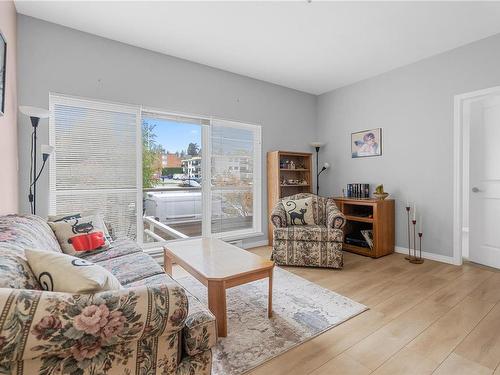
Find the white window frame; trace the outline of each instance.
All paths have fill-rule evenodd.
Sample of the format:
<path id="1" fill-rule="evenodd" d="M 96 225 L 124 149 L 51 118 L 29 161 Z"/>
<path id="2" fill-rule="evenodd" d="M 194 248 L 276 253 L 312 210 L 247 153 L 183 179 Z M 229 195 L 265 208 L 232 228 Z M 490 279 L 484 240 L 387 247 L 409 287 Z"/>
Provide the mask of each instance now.
<path id="1" fill-rule="evenodd" d="M 262 174 L 262 128 L 260 124 L 246 123 L 218 118 L 210 116 L 196 115 L 185 113 L 167 111 L 155 108 L 142 107 L 139 123 L 142 132 L 142 118 L 145 113 L 152 115 L 175 117 L 184 117 L 203 121 L 207 121 L 209 125 L 200 125 L 202 128 L 202 188 L 202 235 L 197 237 L 214 237 L 226 241 L 240 240 L 265 235 L 262 231 L 262 185 L 263 181 Z M 252 228 L 220 233 L 211 233 L 211 131 L 210 129 L 214 122 L 222 123 L 227 126 L 253 130 L 257 142 L 254 142 L 253 169 L 253 210 L 252 217 L 253 223 Z M 141 193 L 141 195 L 143 190 L 142 181 L 142 135 L 138 140 L 138 151 L 140 156 L 138 157 Z M 174 241 L 179 239 L 140 244 L 144 249 L 151 250 L 160 248 L 163 244 Z M 141 209 L 137 211 L 138 219 L 138 223 L 142 224 L 142 197 L 141 200 Z"/>

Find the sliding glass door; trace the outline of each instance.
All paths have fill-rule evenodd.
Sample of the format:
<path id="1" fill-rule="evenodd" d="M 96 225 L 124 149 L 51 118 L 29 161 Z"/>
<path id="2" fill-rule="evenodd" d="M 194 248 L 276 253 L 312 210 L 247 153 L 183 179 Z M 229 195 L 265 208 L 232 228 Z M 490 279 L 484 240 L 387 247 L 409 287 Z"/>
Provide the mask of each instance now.
<path id="1" fill-rule="evenodd" d="M 203 223 L 202 190 L 203 163 L 202 148 L 202 137 L 204 122 L 199 119 L 148 112 L 142 112 L 142 159 L 143 193 L 143 215 L 144 229 L 143 242 L 154 242 L 201 236 Z"/>
<path id="2" fill-rule="evenodd" d="M 214 236 L 228 240 L 261 234 L 261 126 L 204 117 L 188 116 L 156 111 L 147 111 L 140 107 L 51 94 L 49 99 L 51 112 L 49 138 L 56 151 L 50 164 L 50 214 L 72 214 L 76 212 L 100 211 L 118 236 L 126 236 L 152 247 L 157 246 L 159 242 L 201 236 Z"/>
<path id="3" fill-rule="evenodd" d="M 210 189 L 212 206 L 211 219 L 211 233 L 220 237 L 236 237 L 255 232 L 260 227 L 260 216 L 254 214 L 259 211 L 261 182 L 260 175 L 260 127 L 227 121 L 213 120 L 211 128 L 211 178 Z"/>
<path id="4" fill-rule="evenodd" d="M 234 239 L 252 235 L 261 232 L 260 199 L 261 180 L 260 175 L 261 151 L 259 126 L 220 120 L 199 118 L 151 112 L 143 112 L 142 119 L 143 148 L 142 159 L 144 202 L 144 242 L 153 242 L 201 236 L 214 236 L 226 239 Z"/>

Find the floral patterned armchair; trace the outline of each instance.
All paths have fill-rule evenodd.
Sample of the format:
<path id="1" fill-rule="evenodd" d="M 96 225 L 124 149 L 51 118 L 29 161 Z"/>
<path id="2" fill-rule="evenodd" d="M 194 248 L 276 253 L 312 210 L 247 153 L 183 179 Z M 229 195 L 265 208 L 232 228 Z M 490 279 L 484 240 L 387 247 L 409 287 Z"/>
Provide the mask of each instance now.
<path id="1" fill-rule="evenodd" d="M 93 294 L 74 294 L 43 291 L 25 260 L 23 248 L 31 247 L 60 252 L 59 246 L 50 228 L 43 220 L 35 216 L 2 216 L 0 223 L 0 374 L 69 374 L 150 375 L 157 374 L 194 375 L 211 373 L 211 349 L 217 341 L 215 317 L 202 304 L 166 274 L 158 264 L 131 240 L 116 240 L 111 249 L 85 257 L 111 271 L 123 285 L 124 289 Z"/>
<path id="2" fill-rule="evenodd" d="M 308 193 L 302 193 L 285 198 L 289 199 L 300 199 L 312 197 L 314 225 L 289 225 L 285 209 L 281 201 L 278 201 L 271 214 L 271 221 L 274 227 L 273 232 L 273 244 L 272 257 L 275 262 L 280 265 L 305 266 L 315 267 L 338 268 L 343 268 L 343 255 L 342 251 L 343 235 L 342 229 L 346 221 L 345 217 L 337 207 L 333 199 L 318 196 Z"/>

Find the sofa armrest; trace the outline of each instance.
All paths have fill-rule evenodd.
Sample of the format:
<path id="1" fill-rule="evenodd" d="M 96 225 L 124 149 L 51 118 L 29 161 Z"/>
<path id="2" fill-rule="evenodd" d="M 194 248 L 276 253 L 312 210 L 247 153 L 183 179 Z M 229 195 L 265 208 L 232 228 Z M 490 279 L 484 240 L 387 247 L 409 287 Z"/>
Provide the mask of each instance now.
<path id="1" fill-rule="evenodd" d="M 278 202 L 274 208 L 271 213 L 271 218 L 270 218 L 272 223 L 275 228 L 282 228 L 287 227 L 286 212 L 281 202 Z"/>
<path id="2" fill-rule="evenodd" d="M 215 317 L 211 313 L 211 312 L 207 310 L 205 311 L 199 311 L 193 314 L 190 314 L 187 319 L 183 331 L 184 350 L 188 356 L 193 356 L 206 351 L 215 346 L 217 342 L 217 326 Z"/>
<path id="3" fill-rule="evenodd" d="M 342 229 L 345 225 L 346 219 L 344 215 L 338 208 L 333 199 L 329 199 L 326 206 L 327 224 L 328 228 L 338 229 Z"/>
<path id="4" fill-rule="evenodd" d="M 4 363 L 54 355 L 82 358 L 90 351 L 100 352 L 101 348 L 122 343 L 141 340 L 146 338 L 170 335 L 182 329 L 187 316 L 188 304 L 185 292 L 179 285 L 173 283 L 166 285 L 145 286 L 91 294 L 76 294 L 20 289 L 0 289 L 0 369 Z"/>

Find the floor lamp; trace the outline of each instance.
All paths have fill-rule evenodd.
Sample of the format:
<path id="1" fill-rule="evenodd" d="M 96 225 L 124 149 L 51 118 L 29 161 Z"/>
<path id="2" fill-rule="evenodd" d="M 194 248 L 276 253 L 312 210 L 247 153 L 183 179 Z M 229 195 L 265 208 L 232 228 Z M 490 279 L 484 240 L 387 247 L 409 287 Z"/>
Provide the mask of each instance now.
<path id="1" fill-rule="evenodd" d="M 310 145 L 315 148 L 316 152 L 316 195 L 319 195 L 319 175 L 330 167 L 329 163 L 325 162 L 321 170 L 319 170 L 319 149 L 325 145 L 325 143 L 319 142 L 311 142 Z"/>
<path id="2" fill-rule="evenodd" d="M 29 106 L 20 106 L 19 108 L 20 112 L 30 117 L 32 128 L 30 152 L 31 157 L 30 164 L 30 182 L 28 199 L 30 203 L 30 209 L 32 214 L 36 214 L 36 188 L 37 182 L 42 173 L 49 156 L 54 151 L 53 147 L 46 145 L 42 145 L 41 149 L 43 164 L 39 171 L 37 173 L 37 131 L 40 119 L 49 118 L 49 111 L 45 109 Z"/>

